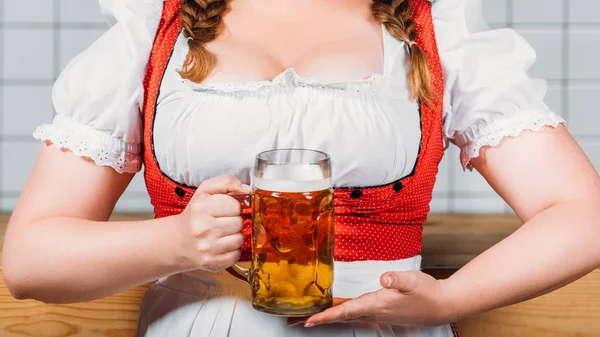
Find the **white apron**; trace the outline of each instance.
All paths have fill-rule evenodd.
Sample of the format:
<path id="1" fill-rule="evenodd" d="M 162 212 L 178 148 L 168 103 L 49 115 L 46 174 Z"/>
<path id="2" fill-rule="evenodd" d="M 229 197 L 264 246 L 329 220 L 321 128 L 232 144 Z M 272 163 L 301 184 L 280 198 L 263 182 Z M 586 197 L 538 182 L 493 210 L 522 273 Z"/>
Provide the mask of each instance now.
<path id="1" fill-rule="evenodd" d="M 141 309 L 137 337 L 302 337 L 306 336 L 341 337 L 450 337 L 454 336 L 450 325 L 432 328 L 408 328 L 397 326 L 356 323 L 323 325 L 305 329 L 302 325 L 288 327 L 285 318 L 265 314 L 253 309 L 250 300 L 250 286 L 223 271 L 218 273 L 200 272 L 189 274 L 179 274 L 162 279 L 150 288 L 146 294 Z M 385 272 L 419 270 L 421 257 L 417 257 L 395 261 L 336 262 L 334 266 L 334 280 L 333 293 L 335 297 L 351 298 L 380 289 L 379 276 Z"/>

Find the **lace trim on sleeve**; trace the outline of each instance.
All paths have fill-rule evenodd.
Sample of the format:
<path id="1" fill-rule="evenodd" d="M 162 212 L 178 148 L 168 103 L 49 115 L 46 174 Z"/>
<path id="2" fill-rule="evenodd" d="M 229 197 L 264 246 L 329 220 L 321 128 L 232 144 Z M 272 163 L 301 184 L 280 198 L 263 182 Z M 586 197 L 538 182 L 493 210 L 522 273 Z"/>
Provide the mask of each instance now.
<path id="1" fill-rule="evenodd" d="M 76 155 L 82 157 L 87 157 L 93 160 L 98 166 L 108 166 L 113 168 L 120 173 L 135 173 L 140 171 L 141 167 L 141 144 L 129 143 L 122 140 L 115 138 L 110 135 L 62 115 L 57 115 L 52 124 L 47 124 L 39 126 L 35 131 L 33 135 L 36 139 L 43 141 L 48 141 L 62 149 L 68 149 Z"/>
<path id="2" fill-rule="evenodd" d="M 560 124 L 567 124 L 564 120 L 555 114 L 549 111 L 535 112 L 521 112 L 515 115 L 520 118 L 511 118 L 505 123 L 499 123 L 487 121 L 482 122 L 475 125 L 456 137 L 455 141 L 461 150 L 460 159 L 463 169 L 473 170 L 470 161 L 479 156 L 481 148 L 487 146 L 496 147 L 505 137 L 515 137 L 519 135 L 524 131 L 537 131 L 546 126 L 551 126 L 555 128 Z"/>

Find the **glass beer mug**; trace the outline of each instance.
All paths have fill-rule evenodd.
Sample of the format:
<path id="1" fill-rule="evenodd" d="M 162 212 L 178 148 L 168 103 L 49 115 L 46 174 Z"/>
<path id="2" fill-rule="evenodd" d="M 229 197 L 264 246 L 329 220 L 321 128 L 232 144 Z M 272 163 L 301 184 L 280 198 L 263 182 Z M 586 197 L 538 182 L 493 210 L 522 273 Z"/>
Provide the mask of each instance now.
<path id="1" fill-rule="evenodd" d="M 250 201 L 252 209 L 252 258 L 250 269 L 244 269 L 236 265 L 232 267 L 233 271 L 247 280 L 251 286 L 252 304 L 255 309 L 266 313 L 287 316 L 306 316 L 324 310 L 332 305 L 334 222 L 330 159 L 328 155 L 319 151 L 298 149 L 269 150 L 256 156 Z"/>

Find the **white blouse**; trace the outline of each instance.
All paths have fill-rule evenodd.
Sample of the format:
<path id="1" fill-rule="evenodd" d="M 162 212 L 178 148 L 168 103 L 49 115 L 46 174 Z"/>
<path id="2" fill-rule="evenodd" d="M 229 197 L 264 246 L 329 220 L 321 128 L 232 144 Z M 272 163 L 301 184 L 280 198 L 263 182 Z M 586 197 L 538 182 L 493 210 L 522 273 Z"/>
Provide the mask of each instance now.
<path id="1" fill-rule="evenodd" d="M 215 175 L 234 174 L 247 183 L 255 155 L 261 151 L 276 148 L 301 147 L 321 150 L 331 154 L 334 186 L 370 186 L 388 183 L 403 177 L 412 171 L 417 158 L 421 133 L 418 104 L 409 99 L 405 78 L 408 67 L 407 48 L 384 30 L 384 70 L 367 79 L 325 82 L 299 76 L 293 69 L 286 70 L 273 80 L 236 84 L 197 84 L 182 79 L 178 72 L 188 51 L 185 38 L 179 37 L 160 88 L 154 132 L 155 152 L 161 170 L 178 182 L 193 186 Z M 77 155 L 91 158 L 99 165 L 112 167 L 119 172 L 138 172 L 141 165 L 143 78 L 162 9 L 163 0 L 100 0 L 101 7 L 113 24 L 112 28 L 69 64 L 54 85 L 53 96 L 57 115 L 52 124 L 41 125 L 33 136 L 70 150 Z M 496 145 L 504 137 L 517 135 L 524 130 L 536 130 L 546 125 L 556 126 L 564 121 L 550 111 L 543 101 L 546 90 L 546 82 L 529 78 L 526 71 L 535 61 L 535 51 L 513 29 L 489 30 L 480 14 L 481 0 L 434 0 L 433 17 L 445 81 L 444 137 L 461 148 L 461 163 L 466 167 L 471 159 L 477 157 L 481 146 Z"/>

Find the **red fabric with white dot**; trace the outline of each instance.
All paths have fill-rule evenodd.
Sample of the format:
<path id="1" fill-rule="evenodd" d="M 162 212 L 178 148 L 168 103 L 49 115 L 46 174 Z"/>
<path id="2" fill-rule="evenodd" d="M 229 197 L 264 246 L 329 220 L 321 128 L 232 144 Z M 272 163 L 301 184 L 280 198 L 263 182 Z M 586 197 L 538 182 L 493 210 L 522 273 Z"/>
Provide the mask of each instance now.
<path id="1" fill-rule="evenodd" d="M 421 105 L 422 131 L 421 148 L 414 175 L 395 183 L 379 187 L 364 188 L 336 189 L 334 194 L 335 216 L 335 261 L 396 260 L 417 256 L 421 253 L 422 241 L 422 225 L 426 220 L 438 166 L 443 154 L 441 102 L 443 98 L 443 86 L 442 71 L 434 33 L 430 2 L 426 0 L 412 0 L 413 18 L 417 24 L 418 37 L 416 42 L 427 55 L 437 96 L 435 108 Z M 167 0 L 152 51 L 144 83 L 145 89 L 143 116 L 144 124 L 144 160 L 146 185 L 157 217 L 163 217 L 181 213 L 193 195 L 194 188 L 178 185 L 160 172 L 153 151 L 153 127 L 156 103 L 162 78 L 171 53 L 181 28 L 178 12 L 182 0 Z M 243 248 L 242 260 L 248 261 L 250 257 L 250 244 L 251 228 L 250 209 L 244 208 L 245 227 L 243 233 L 247 240 Z"/>

